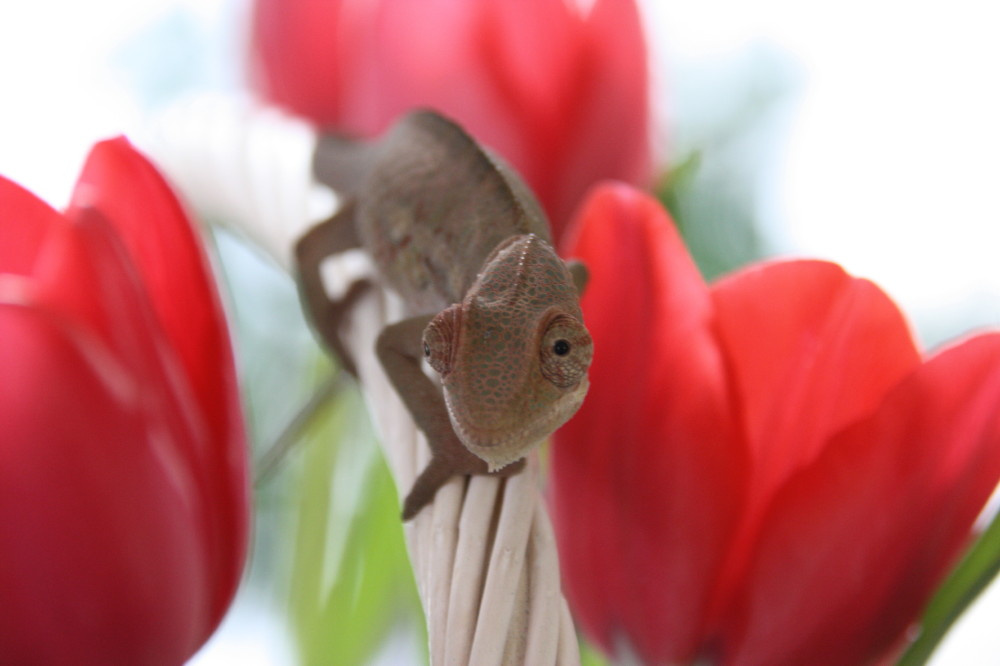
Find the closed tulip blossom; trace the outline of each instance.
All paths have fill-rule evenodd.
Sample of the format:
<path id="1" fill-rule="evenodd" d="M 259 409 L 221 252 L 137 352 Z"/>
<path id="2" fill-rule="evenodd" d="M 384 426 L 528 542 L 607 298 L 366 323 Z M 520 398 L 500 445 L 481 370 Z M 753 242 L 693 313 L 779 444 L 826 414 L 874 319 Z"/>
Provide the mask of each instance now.
<path id="1" fill-rule="evenodd" d="M 245 559 L 248 533 L 247 459 L 233 360 L 223 315 L 206 260 L 192 226 L 159 173 L 123 138 L 97 144 L 88 158 L 66 213 L 57 212 L 20 186 L 0 177 L 0 600 L 0 662 L 16 664 L 180 664 L 190 657 L 216 628 L 234 595 Z"/>
<path id="2" fill-rule="evenodd" d="M 972 524 L 1000 478 L 1000 333 L 968 337 L 926 357 L 920 352 L 898 307 L 871 282 L 848 275 L 837 265 L 819 261 L 776 261 L 754 265 L 706 286 L 664 211 L 654 200 L 624 185 L 608 185 L 594 192 L 569 232 L 563 249 L 588 263 L 592 276 L 581 305 L 595 345 L 589 396 L 577 415 L 556 434 L 551 463 L 551 497 L 566 592 L 581 629 L 610 655 L 638 657 L 648 663 L 789 664 L 863 664 L 890 656 L 903 645 L 930 596 L 969 541 Z"/>
<path id="3" fill-rule="evenodd" d="M 649 116 L 647 53 L 635 0 L 596 0 L 590 5 L 560 0 L 521 2 L 430 0 L 256 0 L 254 7 L 252 34 L 252 79 L 264 97 L 333 131 L 370 136 L 381 133 L 399 116 L 415 107 L 431 107 L 451 117 L 516 168 L 528 182 L 548 212 L 557 238 L 585 191 L 598 180 L 612 178 L 640 184 L 647 179 L 649 166 Z"/>

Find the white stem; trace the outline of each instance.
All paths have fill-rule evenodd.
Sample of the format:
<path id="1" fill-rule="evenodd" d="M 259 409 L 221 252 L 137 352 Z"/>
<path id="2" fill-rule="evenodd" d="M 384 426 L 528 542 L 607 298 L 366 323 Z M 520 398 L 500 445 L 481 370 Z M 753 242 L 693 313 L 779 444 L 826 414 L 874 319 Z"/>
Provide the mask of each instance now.
<path id="1" fill-rule="evenodd" d="M 579 662 L 575 631 L 561 590 L 555 541 L 540 490 L 537 458 L 531 457 L 524 473 L 506 480 L 486 477 L 455 478 L 439 490 L 433 502 L 405 527 L 406 539 L 429 626 L 431 661 L 435 664 L 573 664 Z M 245 233 L 287 269 L 291 264 L 291 250 L 296 239 L 308 227 L 332 213 L 335 199 L 311 179 L 311 157 L 316 135 L 305 123 L 244 102 L 212 99 L 191 103 L 168 114 L 147 149 L 196 210 Z M 372 290 L 357 304 L 344 340 L 357 361 L 360 383 L 402 498 L 429 457 L 429 449 L 374 355 L 373 341 L 386 324 L 403 318 L 402 305 L 392 294 Z M 331 293 L 343 290 L 345 277 L 323 270 Z"/>

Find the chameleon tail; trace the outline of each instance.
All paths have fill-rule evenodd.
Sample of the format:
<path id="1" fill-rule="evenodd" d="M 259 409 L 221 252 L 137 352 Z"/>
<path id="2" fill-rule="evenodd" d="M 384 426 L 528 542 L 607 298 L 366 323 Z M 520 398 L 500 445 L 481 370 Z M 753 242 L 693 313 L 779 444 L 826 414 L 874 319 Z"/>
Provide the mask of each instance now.
<path id="1" fill-rule="evenodd" d="M 374 148 L 371 142 L 360 141 L 333 134 L 321 134 L 318 140 L 313 158 L 313 173 L 320 182 L 328 186 L 341 195 L 352 194 L 358 191 L 372 168 Z"/>

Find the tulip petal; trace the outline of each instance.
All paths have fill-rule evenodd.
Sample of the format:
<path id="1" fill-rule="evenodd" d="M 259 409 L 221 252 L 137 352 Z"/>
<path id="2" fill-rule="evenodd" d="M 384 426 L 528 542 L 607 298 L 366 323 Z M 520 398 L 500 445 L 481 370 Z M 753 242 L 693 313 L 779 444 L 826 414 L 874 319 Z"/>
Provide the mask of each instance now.
<path id="1" fill-rule="evenodd" d="M 578 89 L 588 83 L 584 52 L 586 32 L 578 10 L 562 0 L 541 0 L 530 4 L 481 2 L 473 18 L 473 38 L 468 46 L 479 60 L 464 76 L 481 78 L 478 95 L 482 109 L 471 108 L 469 101 L 459 98 L 441 108 L 466 122 L 470 132 L 486 145 L 496 147 L 526 181 L 552 218 L 554 238 L 558 237 L 591 181 L 580 189 L 556 223 L 552 199 L 566 171 L 574 167 L 568 160 L 559 168 L 553 168 L 551 157 L 564 158 L 573 148 L 575 126 L 580 109 L 576 104 Z M 567 113 L 567 105 L 574 105 L 574 114 Z M 590 155 L 592 161 L 598 160 L 598 156 Z"/>
<path id="2" fill-rule="evenodd" d="M 189 398 L 177 395 L 185 389 L 176 385 L 178 372 L 169 368 L 172 363 L 167 344 L 128 258 L 107 221 L 93 209 L 78 211 L 75 225 L 64 220 L 52 228 L 38 254 L 32 289 L 33 297 L 47 308 L 95 338 L 135 379 L 131 384 L 134 394 L 128 400 L 145 404 L 150 415 L 162 417 L 173 441 L 205 440 L 206 432 L 196 415 L 192 418 Z M 197 461 L 184 449 L 174 454 L 180 458 L 173 465 L 188 470 L 196 469 Z"/>
<path id="3" fill-rule="evenodd" d="M 710 294 L 664 210 L 652 198 L 622 184 L 598 188 L 584 206 L 568 239 L 567 254 L 584 259 L 592 275 L 582 302 L 586 322 L 595 343 L 590 392 L 578 414 L 556 433 L 551 468 L 552 503 L 566 590 L 580 622 L 608 651 L 633 650 L 652 663 L 691 660 L 705 619 L 712 587 L 737 520 L 744 489 L 746 457 L 731 411 L 726 367 L 714 337 Z"/>
<path id="4" fill-rule="evenodd" d="M 829 434 L 874 412 L 888 390 L 921 363 L 907 324 L 896 305 L 870 281 L 851 277 L 835 264 L 818 261 L 788 261 L 758 265 L 717 282 L 712 288 L 720 339 L 729 359 L 742 405 L 744 426 L 754 463 L 754 485 L 748 510 L 752 515 L 789 476 L 820 454 Z"/>
<path id="5" fill-rule="evenodd" d="M 10 273 L 28 276 L 33 272 L 36 257 L 44 241 L 46 234 L 54 227 L 64 224 L 62 216 L 33 194 L 11 181 L 0 175 L 0 273 Z"/>
<path id="6" fill-rule="evenodd" d="M 971 525 L 1000 478 L 1000 333 L 972 338 L 935 356 L 892 390 L 876 414 L 838 434 L 815 461 L 802 470 L 777 493 L 766 515 L 734 614 L 724 631 L 727 663 L 800 663 L 821 664 L 868 663 L 896 643 L 967 542 Z"/>
<path id="7" fill-rule="evenodd" d="M 365 74 L 366 64 L 370 67 L 371 36 L 374 11 L 365 3 L 355 3 L 332 0 L 323 1 L 257 0 L 254 4 L 252 23 L 251 75 L 257 88 L 270 100 L 307 117 L 322 125 L 334 125 L 344 127 L 353 101 L 365 95 L 363 82 L 357 79 Z"/>
<path id="8" fill-rule="evenodd" d="M 165 361 L 168 380 L 174 382 L 174 397 L 184 401 L 181 412 L 207 433 L 181 440 L 189 445 L 190 470 L 197 472 L 206 516 L 206 539 L 215 570 L 211 580 L 218 582 L 215 615 L 219 620 L 235 592 L 242 568 L 233 564 L 244 562 L 248 531 L 247 499 L 248 491 L 244 433 L 232 354 L 225 322 L 208 265 L 192 226 L 162 176 L 123 138 L 98 143 L 88 157 L 66 216 L 80 221 L 93 209 L 113 225 L 129 254 L 166 339 L 161 348 L 170 350 L 171 358 Z"/>
<path id="9" fill-rule="evenodd" d="M 77 212 L 77 224 L 72 224 L 58 214 L 46 220 L 47 229 L 31 260 L 33 265 L 30 280 L 5 280 L 5 291 L 0 293 L 0 298 L 9 303 L 20 303 L 27 293 L 89 336 L 93 336 L 138 380 L 132 383 L 135 393 L 149 404 L 150 414 L 164 415 L 172 440 L 183 441 L 204 438 L 204 433 L 197 433 L 197 420 L 192 420 L 168 386 L 171 380 L 163 358 L 166 342 L 158 328 L 138 279 L 107 221 L 92 209 Z M 183 469 L 193 469 L 194 460 L 188 460 Z M 22 191 L 27 198 L 35 198 L 32 194 Z"/>
<path id="10" fill-rule="evenodd" d="M 91 207 L 99 211 L 112 224 L 125 245 L 139 274 L 171 346 L 178 353 L 199 408 L 212 419 L 209 423 L 214 439 L 220 441 L 241 440 L 242 436 L 231 350 L 224 319 L 209 267 L 198 238 L 175 196 L 156 169 L 122 137 L 95 145 L 81 173 L 67 216 L 73 219 L 84 208 Z"/>
<path id="11" fill-rule="evenodd" d="M 596 0 L 589 8 L 562 0 L 536 0 L 531 3 L 484 0 L 395 0 L 388 2 L 257 0 L 254 14 L 252 67 L 258 87 L 266 97 L 334 131 L 370 137 L 380 134 L 400 115 L 417 107 L 430 107 L 455 119 L 477 139 L 511 164 L 526 179 L 548 214 L 557 240 L 586 191 L 599 180 L 611 178 L 640 183 L 648 179 L 650 158 L 647 53 L 635 0 Z"/>
<path id="12" fill-rule="evenodd" d="M 120 401 L 140 413 L 154 433 L 122 443 L 141 448 L 153 448 L 161 476 L 184 498 L 183 503 L 197 516 L 188 518 L 186 537 L 199 547 L 198 573 L 211 583 L 208 597 L 200 600 L 207 605 L 193 616 L 202 632 L 198 645 L 213 631 L 232 596 L 242 566 L 246 526 L 242 523 L 229 524 L 225 511 L 235 500 L 231 495 L 232 481 L 217 475 L 216 469 L 206 469 L 201 452 L 206 451 L 209 434 L 184 383 L 177 359 L 163 334 L 129 259 L 110 225 L 96 209 L 77 209 L 75 225 L 64 221 L 50 233 L 39 253 L 33 291 L 39 306 L 73 325 L 78 334 L 95 339 L 91 348 L 107 348 L 105 356 L 117 362 L 94 363 L 109 377 L 113 367 L 125 368 L 113 384 L 118 387 Z M 88 432 L 80 431 L 81 446 L 85 444 Z"/>
<path id="13" fill-rule="evenodd" d="M 504 96 L 512 111 L 525 111 L 525 105 L 514 108 L 513 100 L 518 98 L 530 100 L 533 112 L 550 123 L 569 120 L 563 116 L 563 105 L 575 82 L 574 70 L 577 49 L 583 36 L 584 24 L 579 15 L 581 11 L 563 0 L 537 0 L 530 4 L 481 2 L 476 22 L 477 38 L 482 45 L 484 74 L 492 78 L 495 89 Z M 539 53 L 537 47 L 541 43 L 547 47 L 543 58 Z"/>
<path id="14" fill-rule="evenodd" d="M 175 476 L 163 471 L 172 443 L 170 431 L 141 411 L 133 378 L 100 341 L 59 313 L 33 302 L 24 292 L 20 303 L 0 302 L 0 405 L 0 432 L 4 432 L 0 449 L 0 584 L 0 654 L 12 663 L 181 663 L 199 647 L 206 618 L 208 581 L 198 541 L 191 528 L 198 520 Z"/>
<path id="15" fill-rule="evenodd" d="M 557 170 L 561 176 L 549 192 L 540 195 L 551 218 L 554 238 L 559 238 L 583 194 L 594 183 L 604 179 L 615 179 L 642 186 L 649 182 L 651 166 L 649 75 L 645 36 L 638 7 L 633 0 L 596 0 L 587 18 L 583 38 L 585 56 L 579 58 L 576 93 L 569 96 L 572 113 L 563 112 L 560 122 L 568 126 L 570 138 L 565 142 Z"/>

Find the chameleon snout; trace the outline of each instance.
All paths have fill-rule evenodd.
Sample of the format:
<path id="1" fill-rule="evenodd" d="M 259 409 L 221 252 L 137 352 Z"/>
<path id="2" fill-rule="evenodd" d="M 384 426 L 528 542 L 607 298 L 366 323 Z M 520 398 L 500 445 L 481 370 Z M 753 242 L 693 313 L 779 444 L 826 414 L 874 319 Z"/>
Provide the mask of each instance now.
<path id="1" fill-rule="evenodd" d="M 467 408 L 470 401 L 445 388 L 444 393 L 449 415 L 454 431 L 467 449 L 487 463 L 492 472 L 523 457 L 571 417 L 581 405 L 589 387 L 588 379 L 585 374 L 573 387 L 564 388 L 556 387 L 547 381 L 549 389 L 540 396 L 537 391 L 525 394 L 524 400 L 511 400 L 508 404 L 471 410 Z"/>

